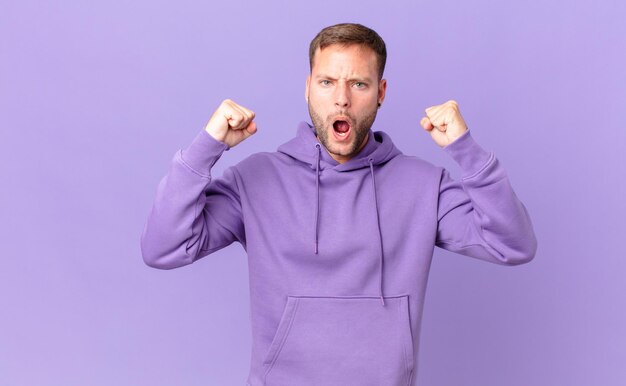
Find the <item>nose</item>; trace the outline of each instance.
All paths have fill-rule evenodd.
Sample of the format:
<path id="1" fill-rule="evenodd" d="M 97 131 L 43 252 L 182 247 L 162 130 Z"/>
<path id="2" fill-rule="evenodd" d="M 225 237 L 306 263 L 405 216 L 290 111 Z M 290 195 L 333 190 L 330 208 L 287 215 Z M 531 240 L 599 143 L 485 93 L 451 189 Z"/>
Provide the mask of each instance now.
<path id="1" fill-rule="evenodd" d="M 335 103 L 337 107 L 345 108 L 350 106 L 350 92 L 348 87 L 345 83 L 339 82 L 335 90 Z"/>

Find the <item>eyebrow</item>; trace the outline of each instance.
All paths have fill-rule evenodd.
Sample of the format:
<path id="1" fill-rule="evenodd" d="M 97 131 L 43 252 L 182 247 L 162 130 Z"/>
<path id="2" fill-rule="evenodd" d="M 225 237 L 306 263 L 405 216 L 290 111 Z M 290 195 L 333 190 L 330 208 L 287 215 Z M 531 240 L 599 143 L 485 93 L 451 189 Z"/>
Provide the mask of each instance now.
<path id="1" fill-rule="evenodd" d="M 357 81 L 367 83 L 372 83 L 372 81 L 370 78 L 366 77 L 356 77 L 348 79 L 348 81 Z M 337 79 L 327 75 L 323 74 L 319 74 L 315 76 L 315 79 L 322 79 L 320 78 L 332 80 L 337 80 Z"/>

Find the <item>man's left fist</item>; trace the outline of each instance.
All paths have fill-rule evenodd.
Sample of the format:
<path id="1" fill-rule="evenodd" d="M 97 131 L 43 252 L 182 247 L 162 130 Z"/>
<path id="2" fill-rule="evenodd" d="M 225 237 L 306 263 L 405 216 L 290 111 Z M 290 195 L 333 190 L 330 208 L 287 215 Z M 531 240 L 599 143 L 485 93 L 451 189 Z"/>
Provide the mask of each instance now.
<path id="1" fill-rule="evenodd" d="M 468 129 L 461 115 L 457 102 L 452 99 L 442 104 L 429 107 L 425 109 L 426 116 L 421 119 L 420 123 L 425 130 L 429 132 L 434 141 L 441 147 L 447 146 L 463 134 Z"/>

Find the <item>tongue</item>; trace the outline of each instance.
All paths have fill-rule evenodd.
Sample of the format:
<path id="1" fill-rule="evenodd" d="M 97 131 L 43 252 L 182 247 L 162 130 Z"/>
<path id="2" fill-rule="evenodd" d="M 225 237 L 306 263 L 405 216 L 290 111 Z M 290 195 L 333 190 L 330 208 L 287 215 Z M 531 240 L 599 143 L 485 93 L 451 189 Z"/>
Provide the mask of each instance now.
<path id="1" fill-rule="evenodd" d="M 349 129 L 349 125 L 347 122 L 343 121 L 338 121 L 334 123 L 334 127 L 336 131 L 341 132 L 347 132 Z"/>

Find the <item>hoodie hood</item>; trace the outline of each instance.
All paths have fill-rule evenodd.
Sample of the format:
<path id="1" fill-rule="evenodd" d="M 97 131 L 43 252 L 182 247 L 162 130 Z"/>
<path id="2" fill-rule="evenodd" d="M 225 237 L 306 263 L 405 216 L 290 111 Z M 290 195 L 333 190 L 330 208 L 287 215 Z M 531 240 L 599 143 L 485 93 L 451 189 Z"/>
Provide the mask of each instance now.
<path id="1" fill-rule="evenodd" d="M 353 158 L 342 164 L 332 158 L 316 136 L 315 129 L 311 124 L 303 121 L 298 124 L 296 137 L 278 147 L 277 151 L 309 165 L 311 169 L 315 170 L 316 182 L 316 208 L 315 215 L 314 254 L 318 253 L 319 214 L 320 200 L 320 170 L 333 169 L 338 172 L 346 172 L 369 167 L 371 178 L 372 206 L 376 213 L 379 244 L 380 267 L 379 271 L 380 285 L 380 296 L 382 305 L 384 306 L 383 286 L 382 281 L 383 277 L 384 257 L 382 235 L 380 227 L 379 212 L 375 178 L 375 167 L 380 165 L 403 153 L 396 148 L 391 139 L 385 132 L 369 130 L 367 143 Z"/>

